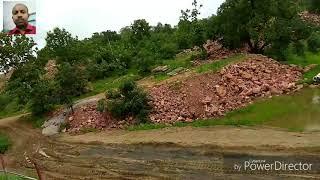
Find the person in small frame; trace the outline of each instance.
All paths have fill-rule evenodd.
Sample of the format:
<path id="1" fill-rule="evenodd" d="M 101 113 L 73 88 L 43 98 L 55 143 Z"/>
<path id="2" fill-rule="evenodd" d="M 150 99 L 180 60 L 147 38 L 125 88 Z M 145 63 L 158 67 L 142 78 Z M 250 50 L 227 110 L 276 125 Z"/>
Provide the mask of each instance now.
<path id="1" fill-rule="evenodd" d="M 12 18 L 16 26 L 14 29 L 10 30 L 8 34 L 10 35 L 25 34 L 36 34 L 36 27 L 28 23 L 29 15 L 28 7 L 25 5 L 21 3 L 19 3 L 14 6 L 12 10 Z"/>

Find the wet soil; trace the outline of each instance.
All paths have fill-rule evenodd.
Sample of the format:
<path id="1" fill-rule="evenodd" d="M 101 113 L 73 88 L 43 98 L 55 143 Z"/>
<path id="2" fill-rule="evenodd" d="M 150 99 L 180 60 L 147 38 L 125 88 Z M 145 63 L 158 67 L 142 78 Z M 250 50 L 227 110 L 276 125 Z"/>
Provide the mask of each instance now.
<path id="1" fill-rule="evenodd" d="M 249 155 L 253 158 L 263 156 L 298 158 L 320 164 L 320 147 L 320 133 L 292 133 L 275 129 L 218 127 L 212 128 L 187 128 L 132 132 L 122 131 L 116 131 L 101 133 L 91 133 L 82 135 L 72 136 L 65 134 L 50 138 L 42 136 L 40 130 L 34 129 L 29 125 L 15 120 L 17 118 L 8 118 L 0 121 L 0 130 L 8 134 L 13 141 L 13 145 L 6 155 L 6 162 L 8 169 L 35 177 L 36 173 L 33 166 L 25 160 L 26 156 L 38 163 L 42 172 L 47 179 L 262 179 L 299 179 L 303 178 L 308 179 L 319 178 L 319 173 L 298 175 L 288 174 L 251 175 L 245 174 L 227 173 L 226 169 L 233 167 L 226 167 L 226 157 L 240 160 Z"/>

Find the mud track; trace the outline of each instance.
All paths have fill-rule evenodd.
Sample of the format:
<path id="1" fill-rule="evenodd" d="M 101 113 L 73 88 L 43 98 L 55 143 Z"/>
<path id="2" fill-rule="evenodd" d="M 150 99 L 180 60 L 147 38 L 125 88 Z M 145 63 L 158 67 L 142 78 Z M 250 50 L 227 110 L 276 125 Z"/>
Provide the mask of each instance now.
<path id="1" fill-rule="evenodd" d="M 320 164 L 319 149 L 320 133 L 293 133 L 270 129 L 255 129 L 220 127 L 199 129 L 188 128 L 133 132 L 119 131 L 104 133 L 94 133 L 76 136 L 62 135 L 51 138 L 42 136 L 40 130 L 34 129 L 29 125 L 18 121 L 14 117 L 0 120 L 0 130 L 10 136 L 13 141 L 13 146 L 6 155 L 8 169 L 35 177 L 35 171 L 32 165 L 25 160 L 25 155 L 34 160 L 39 164 L 46 179 L 262 179 L 282 179 L 286 178 L 293 179 L 313 179 L 320 178 L 319 174 L 291 175 L 286 174 L 268 175 L 224 174 L 224 156 L 244 157 L 249 154 L 253 156 L 266 155 L 293 158 L 300 157 L 306 160 L 313 160 Z M 263 144 L 259 138 L 265 139 Z M 256 133 L 256 137 L 250 136 Z M 38 149 L 40 153 L 34 153 Z M 220 135 L 225 132 L 224 136 Z"/>

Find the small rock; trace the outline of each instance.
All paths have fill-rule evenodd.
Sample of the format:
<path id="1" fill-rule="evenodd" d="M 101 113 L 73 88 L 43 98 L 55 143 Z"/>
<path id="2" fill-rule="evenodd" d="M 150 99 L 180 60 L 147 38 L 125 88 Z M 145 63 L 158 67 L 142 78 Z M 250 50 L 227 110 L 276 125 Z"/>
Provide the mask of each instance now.
<path id="1" fill-rule="evenodd" d="M 167 65 L 163 66 L 159 66 L 152 70 L 153 73 L 162 72 L 164 72 L 168 70 L 169 69 Z"/>
<path id="2" fill-rule="evenodd" d="M 203 104 L 208 105 L 211 103 L 212 99 L 211 97 L 207 96 L 206 97 L 202 102 Z"/>
<path id="3" fill-rule="evenodd" d="M 242 77 L 246 79 L 252 79 L 252 75 L 246 72 L 242 72 Z"/>
<path id="4" fill-rule="evenodd" d="M 259 94 L 261 91 L 261 87 L 255 87 L 257 88 L 253 88 L 252 92 L 255 94 Z"/>
<path id="5" fill-rule="evenodd" d="M 304 86 L 303 84 L 299 84 L 299 86 L 298 84 L 296 89 L 297 91 L 302 89 Z"/>
<path id="6" fill-rule="evenodd" d="M 216 90 L 218 95 L 221 97 L 225 97 L 227 93 L 225 88 L 222 86 L 216 86 Z"/>
<path id="7" fill-rule="evenodd" d="M 186 118 L 185 122 L 189 122 L 189 123 L 194 121 L 190 118 Z"/>

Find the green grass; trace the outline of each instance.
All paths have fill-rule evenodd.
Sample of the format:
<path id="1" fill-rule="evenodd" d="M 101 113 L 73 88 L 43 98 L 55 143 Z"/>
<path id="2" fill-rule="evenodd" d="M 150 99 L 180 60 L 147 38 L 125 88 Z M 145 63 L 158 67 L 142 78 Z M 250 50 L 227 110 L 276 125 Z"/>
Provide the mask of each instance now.
<path id="1" fill-rule="evenodd" d="M 156 82 L 160 82 L 165 80 L 169 78 L 170 76 L 166 74 L 156 74 L 155 76 L 154 74 L 154 79 Z"/>
<path id="2" fill-rule="evenodd" d="M 290 64 L 294 64 L 302 66 L 306 66 L 310 64 L 320 64 L 320 53 L 317 53 L 315 54 L 311 52 L 307 52 L 306 51 L 305 56 L 299 56 L 291 54 L 288 55 L 287 60 L 288 58 L 287 63 Z"/>
<path id="3" fill-rule="evenodd" d="M 165 60 L 163 61 L 163 65 L 167 65 L 171 71 L 172 70 L 173 70 L 180 67 L 186 68 L 190 68 L 192 65 L 191 60 L 192 62 L 191 56 L 192 58 L 192 54 L 187 54 L 189 55 L 180 56 L 182 57 L 177 57 L 174 59 L 169 60 Z"/>
<path id="4" fill-rule="evenodd" d="M 2 109 L 0 112 L 0 118 L 4 118 L 21 114 L 27 112 L 28 112 L 29 104 L 28 104 L 25 106 L 19 105 L 19 102 L 18 104 L 17 99 L 10 99 L 9 103 L 3 104 Z"/>
<path id="5" fill-rule="evenodd" d="M 198 127 L 207 127 L 221 125 L 242 126 L 246 126 L 267 125 L 289 129 L 287 130 L 291 131 L 303 131 L 305 126 L 309 124 L 313 125 L 317 123 L 320 125 L 320 122 L 316 120 L 320 115 L 320 109 L 317 105 L 312 104 L 312 98 L 314 94 L 320 94 L 320 90 L 304 89 L 304 90 L 293 95 L 277 96 L 270 99 L 262 99 L 258 100 L 254 103 L 244 108 L 233 111 L 227 114 L 224 117 L 217 119 L 200 120 L 189 123 L 179 122 L 169 126 L 164 124 L 143 124 L 135 126 L 130 127 L 127 129 L 133 131 L 140 130 L 159 129 L 172 126 L 175 127 L 183 127 L 187 126 Z"/>
<path id="6" fill-rule="evenodd" d="M 245 60 L 245 55 L 237 55 L 221 60 L 205 64 L 203 64 L 197 67 L 194 68 L 193 69 L 190 60 L 191 62 L 191 55 L 187 56 L 185 56 L 178 58 L 174 60 L 166 60 L 164 64 L 168 66 L 170 70 L 173 70 L 180 67 L 187 68 L 193 70 L 198 73 L 215 72 L 228 65 L 232 63 L 241 62 L 239 61 Z M 165 73 L 159 73 L 154 75 L 154 79 L 156 82 L 160 82 L 169 78 L 171 77 Z"/>
<path id="7" fill-rule="evenodd" d="M 303 78 L 300 82 L 299 80 L 299 83 L 303 83 L 312 84 L 313 82 L 313 77 L 317 75 L 319 72 L 320 74 L 320 65 L 317 65 L 316 67 L 307 72 L 303 74 Z"/>
<path id="8" fill-rule="evenodd" d="M 154 79 L 156 82 L 160 82 L 169 78 L 170 78 L 170 76 L 166 74 L 169 72 L 180 67 L 187 68 L 185 69 L 190 69 L 192 66 L 192 62 L 191 64 L 192 57 L 194 53 L 189 53 L 191 54 L 187 54 L 174 58 L 176 59 L 163 60 L 161 65 L 164 66 L 164 65 L 168 66 L 169 70 L 166 72 L 162 73 L 158 73 L 154 74 Z M 154 69 L 156 67 L 155 65 Z"/>
<path id="9" fill-rule="evenodd" d="M 95 95 L 101 93 L 105 92 L 106 90 L 118 88 L 122 83 L 128 80 L 137 80 L 141 78 L 141 77 L 135 74 L 126 74 L 128 75 L 111 77 L 105 79 L 99 80 L 92 83 L 92 91 L 79 97 L 76 97 L 75 100 L 78 100 L 87 97 Z"/>
<path id="10" fill-rule="evenodd" d="M 2 174 L 1 172 L 0 176 L 0 180 L 24 180 L 27 178 L 23 178 L 15 175 L 9 174 L 8 173 L 6 177 L 3 172 Z"/>
<path id="11" fill-rule="evenodd" d="M 199 73 L 211 72 L 215 72 L 232 63 L 240 62 L 241 61 L 245 59 L 245 55 L 236 55 L 229 58 L 212 62 L 212 63 L 203 64 L 195 68 L 196 72 Z"/>
<path id="12" fill-rule="evenodd" d="M 128 127 L 127 130 L 131 131 L 144 130 L 158 129 L 162 129 L 163 128 L 168 127 L 168 125 L 162 124 L 157 124 L 148 123 L 144 124 L 141 124 L 133 126 Z"/>
<path id="13" fill-rule="evenodd" d="M 288 59 L 286 63 L 289 64 L 293 64 L 298 65 L 304 67 L 311 64 L 318 64 L 316 67 L 307 72 L 303 74 L 303 78 L 297 83 L 301 83 L 301 84 L 305 83 L 309 84 L 313 83 L 313 77 L 320 73 L 320 52 L 315 54 L 316 53 L 307 52 L 306 51 L 305 56 L 299 56 L 291 54 L 288 55 L 287 59 Z"/>

